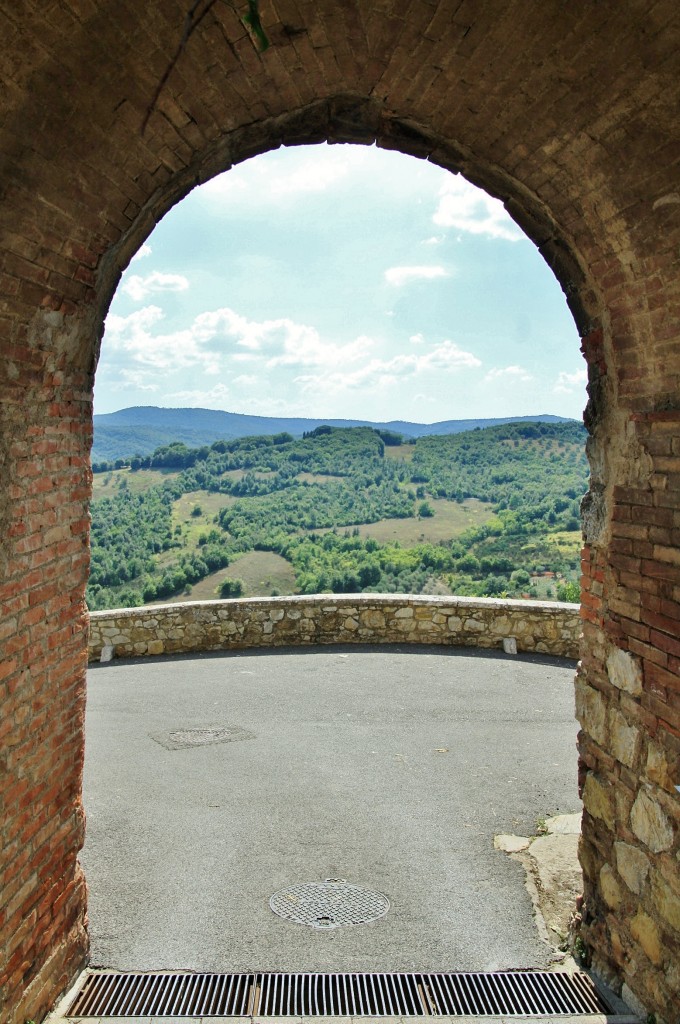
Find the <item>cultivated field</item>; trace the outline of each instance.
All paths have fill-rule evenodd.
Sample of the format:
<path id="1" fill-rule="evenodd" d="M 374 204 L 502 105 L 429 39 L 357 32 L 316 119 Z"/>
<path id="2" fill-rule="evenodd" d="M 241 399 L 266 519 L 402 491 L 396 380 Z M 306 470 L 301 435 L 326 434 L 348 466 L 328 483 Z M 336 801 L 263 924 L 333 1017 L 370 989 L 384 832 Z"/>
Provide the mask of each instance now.
<path id="1" fill-rule="evenodd" d="M 103 473 L 94 474 L 92 499 L 96 500 L 119 493 L 121 486 L 125 486 L 133 493 L 140 493 L 160 484 L 179 475 L 177 470 L 151 469 L 132 471 L 128 468 L 124 468 Z"/>
<path id="2" fill-rule="evenodd" d="M 398 542 L 404 547 L 412 547 L 421 543 L 436 543 L 441 540 L 446 541 L 458 536 L 469 528 L 482 525 L 494 515 L 489 504 L 473 499 L 466 499 L 462 504 L 444 499 L 433 499 L 428 502 L 435 512 L 435 516 L 428 518 L 386 519 L 373 523 L 341 528 L 337 532 L 344 533 L 358 529 L 362 538 L 373 538 L 381 543 Z M 311 530 L 306 532 L 320 534 L 329 531 L 325 530 Z"/>
<path id="3" fill-rule="evenodd" d="M 194 585 L 190 593 L 178 595 L 170 599 L 172 602 L 214 600 L 219 598 L 219 587 L 225 578 L 237 578 L 242 580 L 244 584 L 243 597 L 269 596 L 279 594 L 292 594 L 296 592 L 295 577 L 291 564 L 275 553 L 258 551 L 252 551 L 240 557 L 227 567 L 209 575 Z"/>

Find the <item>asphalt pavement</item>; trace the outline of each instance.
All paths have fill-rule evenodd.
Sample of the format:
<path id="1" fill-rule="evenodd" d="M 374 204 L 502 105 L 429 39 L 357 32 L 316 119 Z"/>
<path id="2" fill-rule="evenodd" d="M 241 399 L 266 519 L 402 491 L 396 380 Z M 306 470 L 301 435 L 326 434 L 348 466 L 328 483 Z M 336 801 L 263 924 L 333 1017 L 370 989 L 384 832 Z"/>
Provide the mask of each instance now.
<path id="1" fill-rule="evenodd" d="M 575 663 L 561 659 L 454 648 L 352 646 L 266 650 L 116 661 L 89 671 L 84 794 L 88 825 L 82 860 L 88 879 L 92 964 L 126 970 L 183 969 L 214 971 L 340 971 L 479 970 L 548 966 L 552 950 L 538 937 L 521 865 L 493 846 L 498 833 L 533 834 L 540 819 L 578 810 L 573 685 Z M 370 924 L 323 928 L 297 924 L 273 914 L 268 900 L 284 888 L 335 879 L 388 896 L 390 911 Z"/>

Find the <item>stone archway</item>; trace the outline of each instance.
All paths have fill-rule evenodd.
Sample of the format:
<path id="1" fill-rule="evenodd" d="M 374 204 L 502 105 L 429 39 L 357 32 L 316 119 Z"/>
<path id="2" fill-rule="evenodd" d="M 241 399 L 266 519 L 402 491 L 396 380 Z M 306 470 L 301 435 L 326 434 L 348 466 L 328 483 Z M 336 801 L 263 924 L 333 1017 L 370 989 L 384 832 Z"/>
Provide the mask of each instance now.
<path id="1" fill-rule="evenodd" d="M 680 882 L 677 869 L 680 765 L 680 568 L 677 555 L 680 501 L 680 286 L 677 272 L 680 214 L 677 186 L 680 12 L 670 0 L 638 4 L 634 10 L 607 3 L 575 13 L 562 3 L 411 4 L 408 9 L 389 0 L 378 8 L 333 0 L 263 1 L 261 17 L 273 45 L 260 56 L 234 10 L 214 3 L 189 41 L 141 132 L 155 90 L 177 46 L 186 12 L 179 1 L 143 5 L 67 0 L 35 7 L 25 4 L 4 15 L 2 154 L 0 321 L 3 348 L 0 525 L 3 732 L 6 812 L 3 827 L 3 983 L 10 1024 L 42 1013 L 86 958 L 85 889 L 76 861 L 83 828 L 80 794 L 87 619 L 82 597 L 86 579 L 92 382 L 103 317 L 121 270 L 159 217 L 196 183 L 240 160 L 283 143 L 334 141 L 373 142 L 438 162 L 499 195 L 554 270 L 574 311 L 589 369 L 592 489 L 584 511 L 585 534 L 582 667 L 577 688 L 585 809 L 582 857 L 586 882 L 583 934 L 597 968 L 668 1021 L 679 990 Z"/>

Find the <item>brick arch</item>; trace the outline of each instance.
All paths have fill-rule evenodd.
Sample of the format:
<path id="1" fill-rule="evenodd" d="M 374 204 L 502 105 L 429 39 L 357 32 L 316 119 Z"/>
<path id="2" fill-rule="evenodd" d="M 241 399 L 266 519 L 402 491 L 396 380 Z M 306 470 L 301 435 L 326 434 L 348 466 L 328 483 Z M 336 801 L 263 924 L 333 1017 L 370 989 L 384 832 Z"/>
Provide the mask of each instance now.
<path id="1" fill-rule="evenodd" d="M 176 48 L 188 4 L 178 0 L 22 3 L 2 18 L 0 141 L 0 341 L 3 359 L 0 381 L 0 555 L 2 736 L 6 779 L 0 931 L 6 956 L 0 968 L 10 1024 L 41 1014 L 86 958 L 85 887 L 75 857 L 83 839 L 80 795 L 86 630 L 83 590 L 86 578 L 92 383 L 103 316 L 122 269 L 158 218 L 198 182 L 251 155 L 281 144 L 321 141 L 377 142 L 461 171 L 502 199 L 558 275 L 576 318 L 589 368 L 588 427 L 593 486 L 584 510 L 584 639 L 577 691 L 585 812 L 582 851 L 586 890 L 583 934 L 598 968 L 669 1022 L 680 990 L 680 880 L 677 869 L 680 766 L 680 568 L 677 555 L 680 524 L 680 325 L 678 145 L 680 10 L 674 0 L 590 5 L 489 0 L 485 4 L 387 0 L 377 6 L 334 0 L 262 0 L 262 17 L 273 45 L 260 57 L 233 9 L 216 3 L 191 36 L 141 133 L 152 95 Z"/>
<path id="2" fill-rule="evenodd" d="M 161 218 L 194 187 L 254 156 L 282 146 L 324 143 L 374 145 L 433 162 L 454 174 L 460 173 L 474 184 L 503 201 L 509 213 L 535 245 L 559 281 L 581 337 L 599 323 L 601 307 L 595 296 L 596 284 L 587 280 L 587 265 L 543 201 L 512 174 L 482 159 L 460 141 L 442 137 L 429 125 L 400 117 L 369 97 L 345 95 L 331 97 L 262 121 L 235 129 L 197 155 L 191 165 L 177 173 L 166 187 L 153 193 L 129 228 L 106 253 L 99 266 L 96 287 L 98 302 L 107 309 L 122 271 Z"/>

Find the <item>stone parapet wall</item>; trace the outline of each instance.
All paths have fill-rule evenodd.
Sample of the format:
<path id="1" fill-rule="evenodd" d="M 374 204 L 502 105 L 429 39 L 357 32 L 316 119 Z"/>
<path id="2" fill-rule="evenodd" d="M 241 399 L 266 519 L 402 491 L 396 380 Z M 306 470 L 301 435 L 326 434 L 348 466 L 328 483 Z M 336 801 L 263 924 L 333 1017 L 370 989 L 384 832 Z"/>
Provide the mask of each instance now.
<path id="1" fill-rule="evenodd" d="M 90 622 L 89 660 L 99 660 L 105 647 L 114 649 L 104 656 L 126 657 L 267 646 L 348 643 L 414 643 L 460 645 L 501 649 L 504 640 L 515 638 L 518 651 L 577 658 L 581 625 L 578 605 L 473 598 L 379 595 L 319 595 L 169 604 L 91 613 Z"/>

